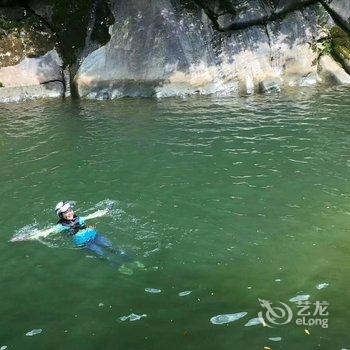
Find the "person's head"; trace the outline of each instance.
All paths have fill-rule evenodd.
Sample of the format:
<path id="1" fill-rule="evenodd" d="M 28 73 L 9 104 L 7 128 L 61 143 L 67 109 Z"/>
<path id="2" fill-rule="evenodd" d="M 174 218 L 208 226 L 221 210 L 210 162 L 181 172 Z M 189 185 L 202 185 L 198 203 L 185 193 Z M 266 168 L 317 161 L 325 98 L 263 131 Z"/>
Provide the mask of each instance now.
<path id="1" fill-rule="evenodd" d="M 64 202 L 62 201 L 58 203 L 55 208 L 55 211 L 58 217 L 62 219 L 62 218 L 66 220 L 72 220 L 74 217 L 74 212 L 72 204 L 68 202 Z"/>

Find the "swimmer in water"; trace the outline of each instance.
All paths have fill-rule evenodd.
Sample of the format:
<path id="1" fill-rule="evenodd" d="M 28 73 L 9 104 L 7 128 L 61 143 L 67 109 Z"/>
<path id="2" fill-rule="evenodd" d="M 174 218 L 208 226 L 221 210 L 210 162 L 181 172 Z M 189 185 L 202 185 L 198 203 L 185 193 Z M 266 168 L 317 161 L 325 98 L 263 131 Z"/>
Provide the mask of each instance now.
<path id="1" fill-rule="evenodd" d="M 109 239 L 96 231 L 93 227 L 87 227 L 86 220 L 104 216 L 111 210 L 111 206 L 104 210 L 99 210 L 85 217 L 80 217 L 75 214 L 74 209 L 71 203 L 61 201 L 56 205 L 55 210 L 56 214 L 59 218 L 57 224 L 53 229 L 57 232 L 62 233 L 68 236 L 72 236 L 75 246 L 92 252 L 101 258 L 105 258 L 109 259 L 108 253 L 112 253 L 118 257 L 121 262 L 130 262 L 132 259 L 122 250 L 113 246 Z"/>
<path id="2" fill-rule="evenodd" d="M 72 237 L 75 246 L 90 252 L 94 253 L 97 257 L 102 258 L 107 260 L 115 266 L 117 266 L 119 271 L 124 274 L 131 274 L 134 272 L 124 264 L 129 262 L 131 266 L 141 269 L 146 268 L 141 262 L 136 261 L 120 248 L 114 247 L 109 239 L 95 230 L 95 228 L 86 226 L 86 221 L 92 219 L 104 216 L 111 212 L 114 206 L 114 202 L 111 202 L 106 209 L 97 211 L 84 217 L 80 217 L 75 214 L 73 203 L 61 201 L 56 205 L 55 210 L 59 220 L 55 226 L 45 230 L 35 230 L 29 234 L 24 235 L 22 234 L 13 236 L 10 242 L 17 242 L 27 240 L 39 240 L 55 233 L 60 233 L 68 237 Z"/>

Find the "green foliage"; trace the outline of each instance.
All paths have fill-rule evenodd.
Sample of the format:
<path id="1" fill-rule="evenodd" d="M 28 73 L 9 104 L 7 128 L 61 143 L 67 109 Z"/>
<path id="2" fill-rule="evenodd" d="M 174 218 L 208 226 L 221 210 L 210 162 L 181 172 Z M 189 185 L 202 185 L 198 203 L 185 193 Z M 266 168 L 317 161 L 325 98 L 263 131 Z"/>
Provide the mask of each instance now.
<path id="1" fill-rule="evenodd" d="M 343 58 L 346 59 L 350 59 L 350 39 L 348 34 L 340 28 L 338 27 L 333 27 L 330 32 L 331 33 L 332 43 L 332 51 L 335 55 L 339 55 Z"/>

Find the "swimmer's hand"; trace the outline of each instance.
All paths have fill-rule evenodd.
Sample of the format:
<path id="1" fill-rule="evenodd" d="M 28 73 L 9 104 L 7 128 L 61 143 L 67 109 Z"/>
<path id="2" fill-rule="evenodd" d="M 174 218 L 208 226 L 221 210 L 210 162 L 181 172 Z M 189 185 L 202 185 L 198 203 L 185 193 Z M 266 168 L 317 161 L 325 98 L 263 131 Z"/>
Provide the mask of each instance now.
<path id="1" fill-rule="evenodd" d="M 107 204 L 107 210 L 110 211 L 114 209 L 115 207 L 115 202 L 111 202 Z"/>

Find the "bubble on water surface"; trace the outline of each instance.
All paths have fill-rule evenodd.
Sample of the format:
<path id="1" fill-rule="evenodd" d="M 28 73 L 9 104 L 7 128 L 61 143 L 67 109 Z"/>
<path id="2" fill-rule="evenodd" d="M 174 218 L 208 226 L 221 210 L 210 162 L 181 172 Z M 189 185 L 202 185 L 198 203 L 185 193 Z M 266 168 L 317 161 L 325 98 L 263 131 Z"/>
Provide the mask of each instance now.
<path id="1" fill-rule="evenodd" d="M 319 290 L 323 289 L 329 286 L 329 283 L 321 283 L 319 284 L 315 287 Z"/>
<path id="2" fill-rule="evenodd" d="M 263 324 L 263 321 L 258 317 L 256 318 L 250 319 L 244 326 L 248 327 L 251 326 L 260 325 L 258 324 Z"/>
<path id="3" fill-rule="evenodd" d="M 192 293 L 192 291 L 184 291 L 177 294 L 181 297 L 186 296 Z"/>
<path id="4" fill-rule="evenodd" d="M 10 241 L 13 242 L 15 242 L 24 241 L 36 236 L 40 231 L 38 228 L 37 222 L 33 224 L 27 225 L 17 230 L 13 236 Z"/>
<path id="5" fill-rule="evenodd" d="M 269 340 L 277 342 L 282 340 L 282 338 L 280 337 L 271 337 L 267 339 L 269 339 Z"/>
<path id="6" fill-rule="evenodd" d="M 5 345 L 3 346 L 2 347 L 1 345 L 0 350 L 6 350 L 7 348 L 7 346 Z"/>
<path id="7" fill-rule="evenodd" d="M 157 293 L 161 293 L 162 291 L 161 289 L 151 288 L 145 288 L 145 291 L 148 293 L 152 293 L 156 294 Z"/>
<path id="8" fill-rule="evenodd" d="M 144 317 L 147 317 L 147 314 L 138 315 L 133 313 L 131 313 L 131 314 L 127 316 L 123 316 L 118 319 L 123 322 L 129 320 L 131 322 L 139 320 Z"/>
<path id="9" fill-rule="evenodd" d="M 42 333 L 42 329 L 34 329 L 26 333 L 26 336 L 32 336 Z"/>
<path id="10" fill-rule="evenodd" d="M 236 321 L 243 317 L 247 315 L 247 312 L 239 312 L 241 313 L 228 314 L 224 314 L 215 316 L 210 319 L 210 322 L 213 324 L 224 324 Z"/>
<path id="11" fill-rule="evenodd" d="M 306 294 L 304 295 L 298 295 L 288 300 L 291 302 L 298 302 L 307 301 L 310 297 L 311 296 Z"/>

